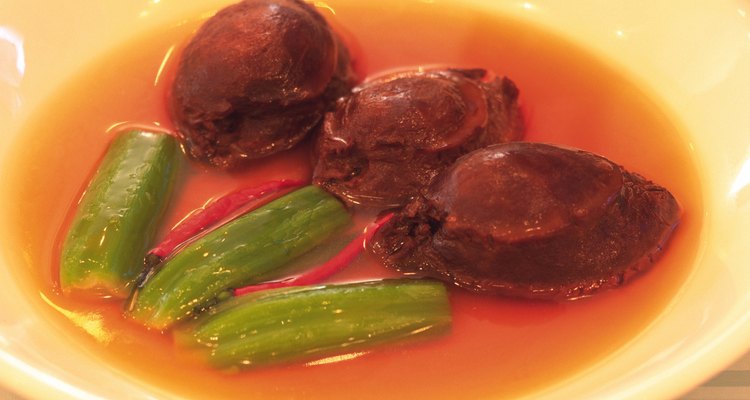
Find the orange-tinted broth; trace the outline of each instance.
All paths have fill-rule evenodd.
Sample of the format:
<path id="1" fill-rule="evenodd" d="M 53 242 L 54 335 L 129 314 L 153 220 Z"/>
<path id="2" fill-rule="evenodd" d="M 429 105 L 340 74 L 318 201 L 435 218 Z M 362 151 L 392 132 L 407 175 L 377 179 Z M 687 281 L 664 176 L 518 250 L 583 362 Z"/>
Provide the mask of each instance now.
<path id="1" fill-rule="evenodd" d="M 604 358 L 639 333 L 663 310 L 691 269 L 702 213 L 697 176 L 688 146 L 669 117 L 631 81 L 591 55 L 555 37 L 515 21 L 469 9 L 459 11 L 436 4 L 390 4 L 381 11 L 354 1 L 330 2 L 337 14 L 322 10 L 356 40 L 355 51 L 359 69 L 369 74 L 396 67 L 437 64 L 485 68 L 512 78 L 519 87 L 529 130 L 526 139 L 563 144 L 597 152 L 671 189 L 686 211 L 681 225 L 657 267 L 624 288 L 577 301 L 552 303 L 477 296 L 457 290 L 451 290 L 454 320 L 451 335 L 429 342 L 383 349 L 347 361 L 310 366 L 292 365 L 228 375 L 211 371 L 173 349 L 169 336 L 143 330 L 120 317 L 120 304 L 109 301 L 94 302 L 62 297 L 54 287 L 53 271 L 58 258 L 60 233 L 86 180 L 119 123 L 137 123 L 172 128 L 164 107 L 164 94 L 180 48 L 195 25 L 168 27 L 115 48 L 62 88 L 41 108 L 16 147 L 13 162 L 16 167 L 9 215 L 12 233 L 8 246 L 22 252 L 27 269 L 18 273 L 30 293 L 41 293 L 40 309 L 59 325 L 61 332 L 83 348 L 136 378 L 184 396 L 215 399 L 224 397 L 349 399 L 505 397 L 529 393 L 581 371 Z M 244 185 L 276 178 L 306 178 L 310 172 L 307 148 L 302 148 L 257 162 L 241 174 L 225 174 L 193 165 L 183 180 L 165 226 L 170 226 L 188 211 L 203 204 L 210 197 Z M 366 255 L 336 280 L 391 275 Z M 92 330 L 83 321 L 101 320 L 100 329 Z"/>

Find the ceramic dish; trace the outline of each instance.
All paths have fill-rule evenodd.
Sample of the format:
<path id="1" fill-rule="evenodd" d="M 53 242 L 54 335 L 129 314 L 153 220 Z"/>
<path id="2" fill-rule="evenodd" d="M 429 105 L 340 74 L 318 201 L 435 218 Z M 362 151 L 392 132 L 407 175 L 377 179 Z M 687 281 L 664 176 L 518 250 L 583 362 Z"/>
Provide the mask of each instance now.
<path id="1" fill-rule="evenodd" d="M 471 1 L 462 3 L 545 30 L 591 52 L 638 83 L 674 119 L 689 146 L 698 169 L 704 215 L 688 275 L 662 310 L 626 343 L 591 366 L 528 394 L 532 398 L 673 398 L 691 389 L 745 353 L 750 347 L 750 121 L 750 2 L 737 0 L 691 3 L 669 0 L 655 2 L 643 0 L 507 1 Z M 176 24 L 213 10 L 218 6 L 195 0 L 180 1 L 148 0 L 111 2 L 80 0 L 73 3 L 42 0 L 7 0 L 0 4 L 0 151 L 6 158 L 14 139 L 34 117 L 38 106 L 72 75 L 114 45 L 165 24 Z M 58 334 L 55 327 L 38 312 L 46 303 L 19 278 L 28 267 L 23 249 L 3 247 L 0 276 L 0 390 L 30 398 L 84 399 L 105 398 L 171 398 L 174 394 L 103 364 L 96 355 L 77 344 L 74 338 Z M 2 179 L 19 172 L 3 163 Z M 420 1 L 427 6 L 449 0 Z"/>

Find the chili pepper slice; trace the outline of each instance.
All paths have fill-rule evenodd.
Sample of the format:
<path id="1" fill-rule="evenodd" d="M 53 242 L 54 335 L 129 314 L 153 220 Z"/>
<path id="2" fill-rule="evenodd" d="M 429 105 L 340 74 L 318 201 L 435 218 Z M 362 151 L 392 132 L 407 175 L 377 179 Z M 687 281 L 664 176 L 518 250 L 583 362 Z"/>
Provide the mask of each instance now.
<path id="1" fill-rule="evenodd" d="M 163 259 L 172 253 L 175 248 L 189 239 L 227 217 L 250 202 L 285 189 L 302 187 L 306 182 L 299 180 L 280 179 L 263 183 L 257 186 L 240 189 L 222 196 L 210 202 L 205 206 L 193 211 L 176 225 L 165 237 L 161 242 L 150 250 L 148 254 L 153 254 Z"/>
<path id="2" fill-rule="evenodd" d="M 210 202 L 203 207 L 195 210 L 190 213 L 171 229 L 164 239 L 147 253 L 143 261 L 143 269 L 136 279 L 134 285 L 134 292 L 140 290 L 156 271 L 157 266 L 178 247 L 214 225 L 228 217 L 251 202 L 281 191 L 286 189 L 299 188 L 306 183 L 301 180 L 295 180 L 283 179 L 266 182 L 257 186 L 245 188 L 231 192 Z M 131 293 L 130 303 L 135 293 Z"/>
<path id="3" fill-rule="evenodd" d="M 393 217 L 393 213 L 389 213 L 368 225 L 360 235 L 359 235 L 348 244 L 338 253 L 328 261 L 318 266 L 312 268 L 299 275 L 282 280 L 274 281 L 251 285 L 235 289 L 232 293 L 236 296 L 240 296 L 259 291 L 284 287 L 308 285 L 322 282 L 324 280 L 347 267 L 350 264 L 360 255 L 365 245 L 374 235 L 376 231 Z"/>
<path id="4" fill-rule="evenodd" d="M 143 287 L 128 305 L 129 314 L 137 321 L 150 328 L 165 329 L 182 319 L 192 314 L 194 309 L 231 288 L 249 284 L 263 275 L 281 267 L 324 242 L 351 222 L 350 216 L 340 201 L 318 187 L 307 186 L 279 198 L 255 210 L 226 223 L 191 242 L 174 255 L 164 260 L 163 265 Z"/>

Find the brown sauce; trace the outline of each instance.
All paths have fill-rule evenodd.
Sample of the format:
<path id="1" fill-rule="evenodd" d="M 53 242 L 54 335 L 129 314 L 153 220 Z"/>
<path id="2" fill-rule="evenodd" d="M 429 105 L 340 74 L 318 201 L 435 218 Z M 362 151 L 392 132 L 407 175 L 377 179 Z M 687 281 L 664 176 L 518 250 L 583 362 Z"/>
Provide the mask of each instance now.
<path id="1" fill-rule="evenodd" d="M 269 368 L 231 376 L 215 372 L 176 352 L 169 337 L 140 329 L 120 317 L 120 304 L 106 301 L 90 303 L 60 296 L 54 282 L 54 270 L 58 260 L 60 232 L 65 228 L 70 210 L 110 138 L 114 123 L 136 123 L 171 128 L 164 106 L 165 90 L 177 53 L 195 25 L 167 27 L 114 48 L 65 85 L 40 108 L 14 149 L 11 190 L 6 190 L 9 211 L 5 245 L 19 266 L 18 280 L 44 313 L 75 345 L 139 380 L 183 396 L 202 398 L 312 398 L 341 399 L 506 397 L 527 394 L 577 374 L 601 361 L 637 335 L 664 310 L 690 272 L 697 248 L 703 213 L 696 169 L 687 141 L 681 136 L 673 120 L 633 82 L 595 57 L 558 38 L 512 20 L 474 10 L 424 3 L 365 6 L 358 2 L 329 2 L 337 14 L 321 9 L 357 41 L 354 51 L 359 70 L 369 74 L 404 66 L 439 64 L 486 68 L 511 77 L 519 87 L 529 129 L 527 140 L 564 144 L 596 152 L 667 187 L 678 198 L 686 213 L 664 256 L 651 271 L 624 288 L 577 301 L 550 303 L 477 296 L 456 289 L 450 293 L 455 316 L 452 334 L 435 341 L 383 349 L 341 362 Z M 238 187 L 275 178 L 308 178 L 311 171 L 306 147 L 256 162 L 242 174 L 214 173 L 194 164 L 184 179 L 166 225 L 170 226 L 189 210 L 201 205 L 210 197 Z M 366 255 L 335 279 L 343 280 L 392 275 Z"/>

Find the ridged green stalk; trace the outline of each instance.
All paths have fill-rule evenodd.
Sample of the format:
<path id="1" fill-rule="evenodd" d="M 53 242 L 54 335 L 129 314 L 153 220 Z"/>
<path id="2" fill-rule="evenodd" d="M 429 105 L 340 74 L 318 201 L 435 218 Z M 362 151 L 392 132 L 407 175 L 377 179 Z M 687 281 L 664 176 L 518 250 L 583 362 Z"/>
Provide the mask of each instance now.
<path id="1" fill-rule="evenodd" d="M 226 290 L 257 282 L 259 277 L 286 264 L 319 245 L 349 224 L 351 218 L 340 201 L 316 186 L 308 186 L 286 195 L 262 207 L 236 218 L 190 243 L 164 262 L 159 271 L 145 285 L 135 299 L 130 313 L 133 318 L 148 327 L 162 330 L 168 328 L 176 322 L 192 314 L 194 309 L 208 302 Z"/>
<path id="2" fill-rule="evenodd" d="M 209 364 L 220 369 L 241 369 L 283 362 L 321 359 L 325 357 L 369 350 L 375 346 L 431 336 L 446 331 L 451 323 L 450 307 L 444 284 L 435 281 L 398 279 L 359 283 L 277 289 L 236 297 L 218 305 L 214 310 L 197 318 L 195 322 L 175 332 L 176 344 L 204 353 Z"/>
<path id="3" fill-rule="evenodd" d="M 78 207 L 62 248 L 60 271 L 60 284 L 64 294 L 76 291 L 97 296 L 126 297 L 130 291 L 128 287 L 139 272 L 143 262 L 143 257 L 154 236 L 172 193 L 182 156 L 177 139 L 165 133 L 155 133 L 135 130 L 124 132 L 115 137 L 79 202 Z"/>

